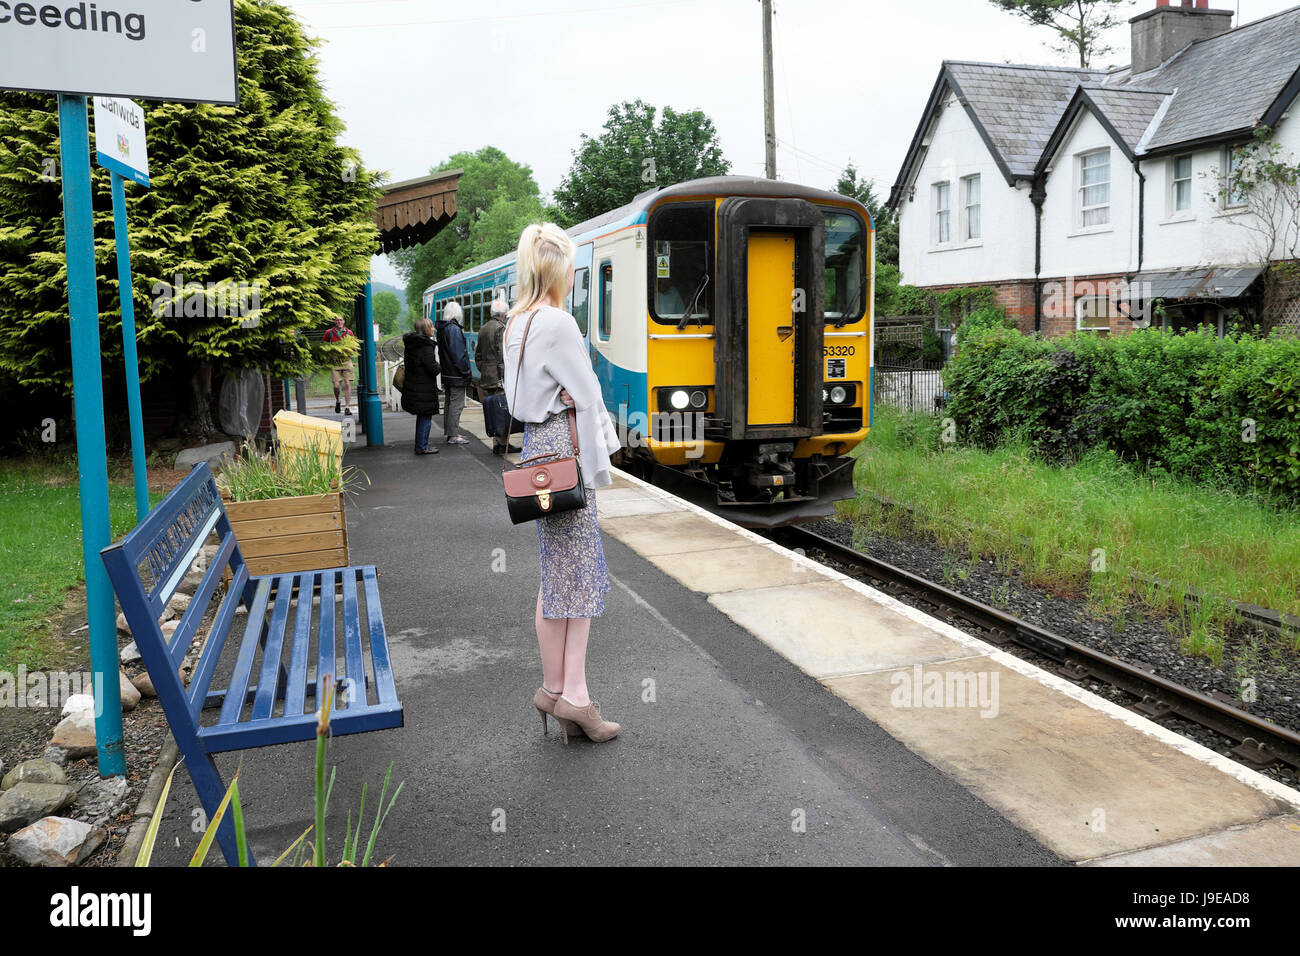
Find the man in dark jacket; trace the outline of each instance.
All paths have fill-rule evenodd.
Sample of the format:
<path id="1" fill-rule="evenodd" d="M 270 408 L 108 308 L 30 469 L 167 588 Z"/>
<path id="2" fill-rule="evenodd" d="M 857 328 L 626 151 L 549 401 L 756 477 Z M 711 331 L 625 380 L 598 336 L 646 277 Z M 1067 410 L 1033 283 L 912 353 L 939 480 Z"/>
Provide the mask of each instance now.
<path id="1" fill-rule="evenodd" d="M 503 319 L 509 309 L 503 298 L 497 298 L 492 301 L 489 320 L 480 328 L 475 351 L 475 362 L 479 371 L 479 385 L 482 391 L 482 397 L 504 394 L 504 359 L 503 355 L 504 335 Z M 507 439 L 493 435 L 493 454 L 504 454 L 507 450 Z M 509 446 L 509 451 L 520 451 L 517 446 Z"/>
<path id="2" fill-rule="evenodd" d="M 428 440 L 433 416 L 439 412 L 437 379 L 440 369 L 433 337 L 435 328 L 427 318 L 419 318 L 414 325 L 414 331 L 403 335 L 405 379 L 403 384 L 401 404 L 404 410 L 416 416 L 415 454 L 437 454 L 439 449 L 429 445 Z"/>
<path id="3" fill-rule="evenodd" d="M 444 415 L 444 433 L 449 444 L 468 444 L 470 440 L 459 434 L 459 423 L 466 399 L 467 390 L 471 380 L 471 371 L 465 338 L 461 328 L 462 310 L 459 304 L 453 301 L 446 304 L 436 325 L 438 349 L 441 364 L 442 382 L 446 395 L 446 405 Z"/>

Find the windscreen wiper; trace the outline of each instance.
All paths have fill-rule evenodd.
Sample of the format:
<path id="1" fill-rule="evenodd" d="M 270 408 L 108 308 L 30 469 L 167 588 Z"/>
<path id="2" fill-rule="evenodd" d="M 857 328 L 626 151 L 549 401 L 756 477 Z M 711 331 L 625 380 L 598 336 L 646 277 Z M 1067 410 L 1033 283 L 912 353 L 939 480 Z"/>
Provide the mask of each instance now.
<path id="1" fill-rule="evenodd" d="M 696 306 L 709 281 L 709 275 L 706 271 L 702 276 L 696 288 L 691 297 L 682 317 L 679 321 L 677 327 L 680 330 L 685 329 L 693 315 Z M 703 316 L 701 316 L 697 324 L 703 326 Z"/>
<path id="2" fill-rule="evenodd" d="M 864 280 L 860 279 L 856 287 L 853 295 L 847 307 L 841 314 L 834 324 L 835 329 L 842 328 L 849 320 L 851 316 L 855 316 L 857 311 L 858 302 L 865 284 Z"/>

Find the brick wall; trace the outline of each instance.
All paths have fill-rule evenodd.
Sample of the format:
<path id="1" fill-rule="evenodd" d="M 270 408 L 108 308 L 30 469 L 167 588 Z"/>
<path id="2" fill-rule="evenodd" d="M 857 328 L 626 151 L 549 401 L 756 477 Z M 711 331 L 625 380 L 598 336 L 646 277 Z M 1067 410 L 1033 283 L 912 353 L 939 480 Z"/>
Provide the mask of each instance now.
<path id="1" fill-rule="evenodd" d="M 1109 297 L 1126 280 L 1126 274 L 1106 274 L 1102 275 L 1070 277 L 1047 277 L 1041 280 L 1043 302 L 1040 329 L 1046 337 L 1055 337 L 1076 331 L 1076 303 L 1079 298 L 1097 295 Z M 995 291 L 996 300 L 1022 333 L 1033 333 L 1035 318 L 1035 287 L 1032 278 L 1007 282 L 973 283 L 968 285 L 989 287 Z M 1112 315 L 1107 322 L 1111 332 L 1132 331 L 1133 323 L 1119 315 L 1117 309 L 1111 308 Z M 957 285 L 927 286 L 926 291 L 937 293 L 963 287 Z"/>

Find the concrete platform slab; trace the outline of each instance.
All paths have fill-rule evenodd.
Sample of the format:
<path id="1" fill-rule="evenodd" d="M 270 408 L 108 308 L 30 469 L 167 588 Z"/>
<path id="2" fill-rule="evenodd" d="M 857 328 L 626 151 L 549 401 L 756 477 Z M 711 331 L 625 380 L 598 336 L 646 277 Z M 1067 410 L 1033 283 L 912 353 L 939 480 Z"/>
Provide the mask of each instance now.
<path id="1" fill-rule="evenodd" d="M 713 551 L 721 549 L 741 547 L 750 544 L 748 540 L 694 514 L 685 511 L 660 515 L 650 524 L 638 516 L 601 519 L 602 530 L 612 535 L 644 557 L 698 551 Z"/>
<path id="2" fill-rule="evenodd" d="M 815 678 L 823 679 L 972 656 L 961 644 L 871 602 L 833 580 L 819 580 L 812 583 L 789 586 L 739 590 L 712 595 L 708 600 L 742 627 Z"/>
<path id="3" fill-rule="evenodd" d="M 1094 709 L 985 657 L 920 668 L 826 680 L 829 688 L 1025 829 L 1065 859 L 1080 861 L 1190 838 L 1279 814 L 1281 807 L 1271 797 Z M 916 698 L 927 686 L 935 673 L 947 688 L 947 676 L 974 675 L 986 691 L 972 707 L 969 693 L 963 705 L 951 690 L 941 696 Z M 1300 841 L 1295 841 L 1292 864 L 1300 864 Z"/>
<path id="4" fill-rule="evenodd" d="M 681 506 L 663 497 L 650 494 L 643 490 L 625 484 L 621 487 L 608 487 L 597 491 L 599 513 L 602 519 L 664 513 L 674 511 L 682 511 Z"/>
<path id="5" fill-rule="evenodd" d="M 1189 840 L 1087 862 L 1082 865 L 1101 867 L 1214 866 L 1295 866 L 1300 858 L 1300 815 L 1289 814 L 1269 818 L 1252 825 L 1234 827 Z"/>
<path id="6" fill-rule="evenodd" d="M 699 593 L 715 594 L 743 589 L 756 589 L 823 582 L 824 578 L 815 570 L 769 547 L 762 545 L 747 545 L 715 551 L 653 556 L 647 559 L 680 583 Z"/>

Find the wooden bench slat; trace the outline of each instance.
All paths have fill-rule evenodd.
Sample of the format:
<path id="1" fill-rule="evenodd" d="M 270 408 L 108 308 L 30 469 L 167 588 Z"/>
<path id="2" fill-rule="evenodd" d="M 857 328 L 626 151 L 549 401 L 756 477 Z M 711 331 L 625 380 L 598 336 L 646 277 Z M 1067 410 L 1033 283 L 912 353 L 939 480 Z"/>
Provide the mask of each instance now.
<path id="1" fill-rule="evenodd" d="M 387 638 L 377 584 L 377 575 L 374 567 L 364 567 L 363 572 L 370 638 L 371 656 L 377 689 L 378 699 L 381 704 L 397 704 L 398 700 L 395 687 L 395 682 L 387 645 Z"/>
<path id="2" fill-rule="evenodd" d="M 252 720 L 264 719 L 271 716 L 279 684 L 280 660 L 294 580 L 291 574 L 276 579 L 276 597 L 268 634 L 264 645 L 262 666 L 252 713 Z"/>
<path id="3" fill-rule="evenodd" d="M 322 683 L 327 676 L 332 679 L 337 678 L 335 654 L 334 616 L 335 604 L 334 600 L 336 572 L 330 568 L 321 572 L 320 587 L 320 609 L 318 635 L 317 694 L 318 707 L 325 688 Z"/>
<path id="4" fill-rule="evenodd" d="M 308 661 L 311 635 L 312 595 L 317 577 L 315 571 L 297 575 L 298 595 L 294 633 L 289 666 L 289 684 L 287 689 L 284 716 L 289 717 L 301 715 L 304 711 L 307 683 Z"/>
<path id="5" fill-rule="evenodd" d="M 357 568 L 348 568 L 343 573 L 344 614 L 343 621 L 346 676 L 352 683 L 352 689 L 348 699 L 344 704 L 345 708 L 364 707 L 367 701 L 366 684 L 357 592 Z"/>
<path id="6" fill-rule="evenodd" d="M 243 589 L 248 580 L 247 567 L 240 566 L 234 577 L 230 588 L 214 620 L 198 664 L 193 674 L 188 692 L 188 711 L 196 725 L 207 698 L 209 687 L 232 625 L 236 610 L 241 602 Z"/>
<path id="7" fill-rule="evenodd" d="M 252 664 L 264 625 L 271 586 L 273 578 L 258 578 L 253 603 L 249 609 L 247 624 L 219 717 L 219 724 L 236 724 L 243 705 L 246 691 L 250 680 Z"/>

